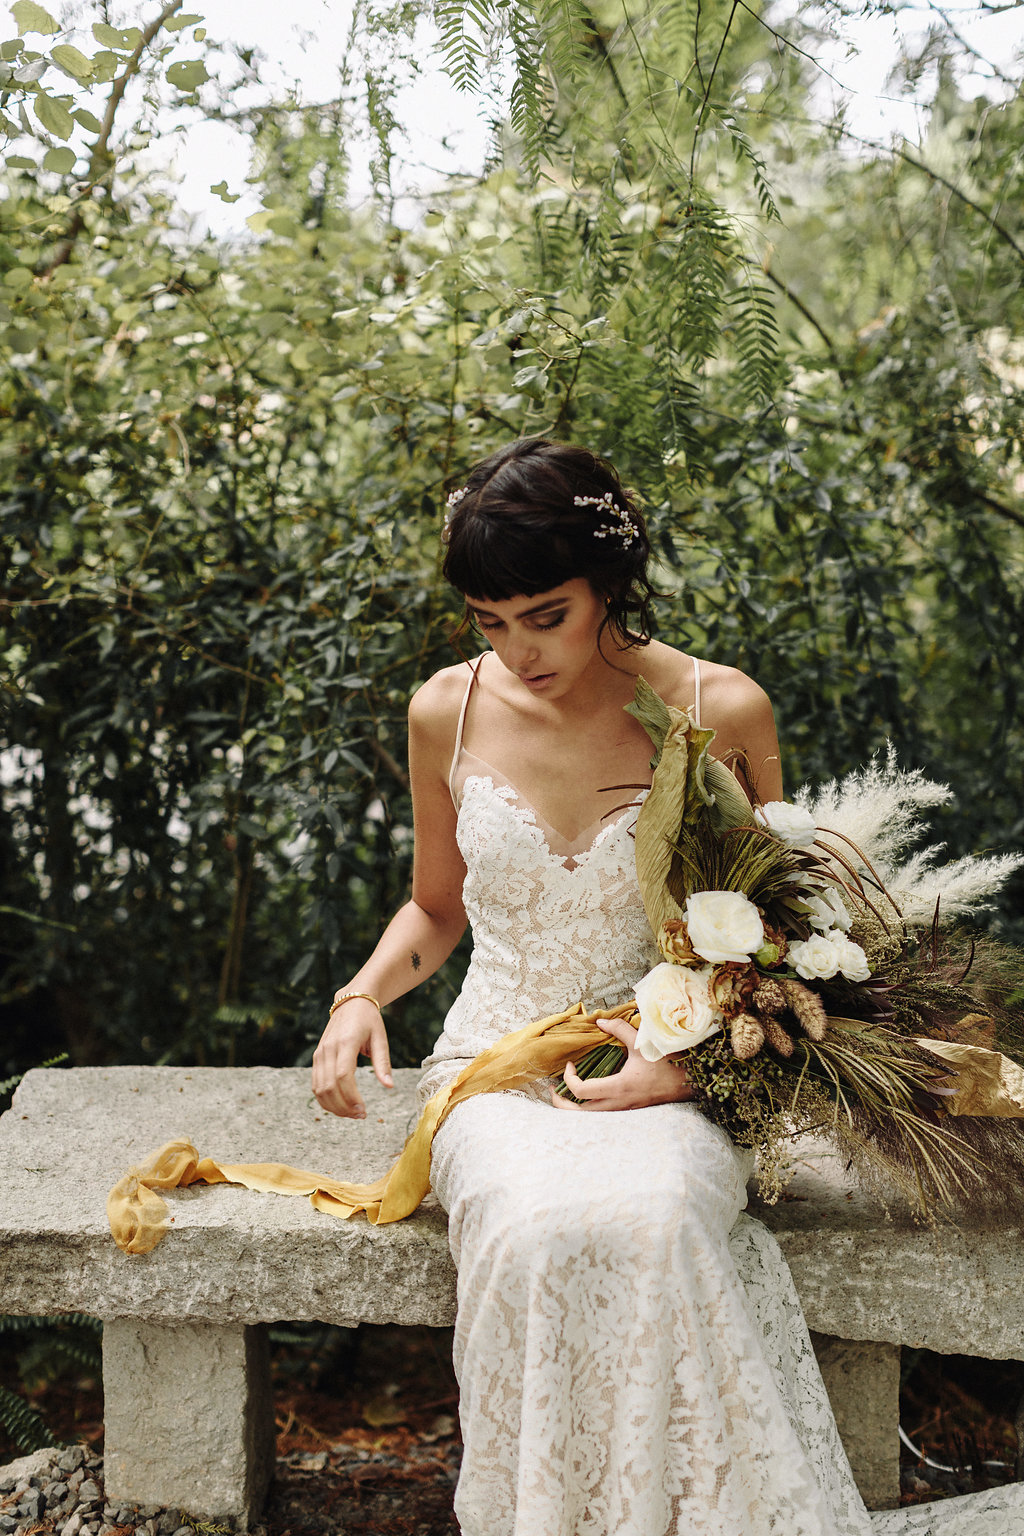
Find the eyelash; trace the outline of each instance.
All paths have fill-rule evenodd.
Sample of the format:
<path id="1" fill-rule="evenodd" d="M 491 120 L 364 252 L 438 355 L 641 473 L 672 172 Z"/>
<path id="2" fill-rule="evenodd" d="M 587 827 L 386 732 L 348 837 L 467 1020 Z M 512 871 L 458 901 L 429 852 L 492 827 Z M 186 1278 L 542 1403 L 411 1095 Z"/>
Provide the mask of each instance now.
<path id="1" fill-rule="evenodd" d="M 553 630 L 560 626 L 565 621 L 566 613 L 562 613 L 549 622 L 535 621 L 537 629 L 545 632 Z M 478 615 L 473 621 L 478 629 L 485 633 L 495 631 L 501 627 L 501 621 L 486 624 Z"/>

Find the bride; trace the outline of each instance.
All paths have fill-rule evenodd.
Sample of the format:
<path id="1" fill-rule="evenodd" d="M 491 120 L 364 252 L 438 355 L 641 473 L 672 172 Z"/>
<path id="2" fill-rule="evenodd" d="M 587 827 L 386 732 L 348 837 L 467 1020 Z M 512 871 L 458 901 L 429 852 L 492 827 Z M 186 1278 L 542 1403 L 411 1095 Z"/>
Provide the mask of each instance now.
<path id="1" fill-rule="evenodd" d="M 582 1083 L 567 1067 L 576 1105 L 547 1089 L 474 1096 L 456 1107 L 434 1139 L 432 1185 L 445 1210 L 459 1279 L 455 1352 L 465 1453 L 454 1507 L 464 1536 L 864 1536 L 869 1532 L 1007 1536 L 1024 1531 L 1024 1505 L 1011 1490 L 869 1517 L 851 1479 L 785 1262 L 767 1230 L 743 1214 L 748 1162 L 694 1106 L 683 1060 L 644 1061 L 628 1024 L 607 1021 L 628 1051 L 618 1074 Z M 474 947 L 466 978 L 426 1066 L 421 1090 L 425 1100 L 503 1033 L 582 1001 L 589 1008 L 621 1004 L 658 958 L 633 871 L 632 825 L 651 779 L 649 738 L 625 709 L 641 673 L 661 696 L 715 731 L 714 747 L 752 798 L 781 799 L 778 746 L 768 697 L 740 671 L 684 655 L 650 637 L 649 545 L 642 515 L 610 465 L 580 447 L 521 439 L 481 462 L 449 500 L 444 571 L 490 649 L 431 678 L 411 700 L 409 752 L 416 838 L 412 893 L 361 970 L 337 994 L 312 1066 L 315 1097 L 337 1116 L 365 1117 L 354 1068 L 367 1054 L 382 1085 L 392 1084 L 383 1008 L 435 971 L 471 922 Z"/>

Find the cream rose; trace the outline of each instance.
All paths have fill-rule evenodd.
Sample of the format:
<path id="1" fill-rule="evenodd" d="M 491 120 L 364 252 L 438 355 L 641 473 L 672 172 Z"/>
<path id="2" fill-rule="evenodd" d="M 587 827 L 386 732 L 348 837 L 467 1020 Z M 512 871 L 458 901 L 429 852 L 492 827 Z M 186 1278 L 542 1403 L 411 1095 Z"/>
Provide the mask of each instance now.
<path id="1" fill-rule="evenodd" d="M 810 848 L 815 840 L 818 829 L 813 817 L 803 808 L 783 800 L 767 803 L 755 809 L 755 820 L 783 842 L 793 847 Z"/>
<path id="2" fill-rule="evenodd" d="M 761 916 L 756 907 L 741 893 L 729 891 L 706 891 L 692 894 L 688 899 L 684 913 L 690 944 L 700 957 L 713 964 L 746 962 L 764 943 L 764 929 Z"/>
<path id="3" fill-rule="evenodd" d="M 823 932 L 835 928 L 847 933 L 852 923 L 852 917 L 837 893 L 830 888 L 819 894 L 804 893 L 803 904 L 806 909 L 810 926 Z"/>
<path id="4" fill-rule="evenodd" d="M 710 967 L 694 970 L 689 967 L 660 963 L 636 984 L 635 996 L 640 1018 L 635 1048 L 646 1061 L 656 1061 L 673 1052 L 690 1048 L 721 1028 L 721 1015 L 713 1005 L 709 989 Z"/>
<path id="5" fill-rule="evenodd" d="M 791 942 L 787 954 L 787 960 L 796 970 L 799 976 L 808 980 L 833 978 L 839 970 L 839 952 L 827 933 L 813 933 L 807 940 Z"/>
<path id="6" fill-rule="evenodd" d="M 830 939 L 838 957 L 838 969 L 846 979 L 856 982 L 867 981 L 871 975 L 865 952 L 859 944 L 851 940 L 843 933 L 833 930 Z"/>

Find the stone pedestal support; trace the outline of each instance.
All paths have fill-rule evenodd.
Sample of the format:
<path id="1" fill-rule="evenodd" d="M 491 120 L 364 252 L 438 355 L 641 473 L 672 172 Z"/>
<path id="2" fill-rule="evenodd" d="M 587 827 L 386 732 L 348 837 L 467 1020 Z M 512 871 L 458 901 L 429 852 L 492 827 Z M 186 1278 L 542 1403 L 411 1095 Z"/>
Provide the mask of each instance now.
<path id="1" fill-rule="evenodd" d="M 857 1484 L 867 1508 L 879 1510 L 896 1507 L 899 1500 L 899 1406 L 900 1346 L 884 1343 L 850 1341 L 812 1333 L 811 1338 L 843 1443 Z"/>
<path id="2" fill-rule="evenodd" d="M 258 1516 L 275 1464 L 274 1422 L 266 1331 L 263 1326 L 141 1322 L 134 1320 L 112 1320 L 104 1323 L 103 1358 L 105 1417 L 104 1469 L 106 1496 L 112 1502 L 171 1507 L 207 1517 L 225 1516 L 246 1524 Z"/>

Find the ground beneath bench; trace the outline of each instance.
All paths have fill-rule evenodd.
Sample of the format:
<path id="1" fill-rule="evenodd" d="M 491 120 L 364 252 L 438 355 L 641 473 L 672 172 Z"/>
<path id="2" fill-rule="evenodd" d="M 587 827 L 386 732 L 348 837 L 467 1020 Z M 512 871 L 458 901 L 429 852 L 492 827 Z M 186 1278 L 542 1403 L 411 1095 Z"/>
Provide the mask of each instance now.
<path id="1" fill-rule="evenodd" d="M 451 1505 L 461 1452 L 450 1330 L 365 1325 L 356 1331 L 311 1324 L 273 1329 L 278 1463 L 268 1504 L 256 1536 L 458 1536 Z M 1012 1418 L 1024 1384 L 1019 1363 L 970 1360 L 906 1352 L 902 1415 L 905 1430 L 933 1460 L 958 1469 L 944 1474 L 904 1451 L 902 1461 L 903 1503 L 918 1503 L 1010 1480 L 1017 1447 Z M 86 1379 L 40 1384 L 30 1397 L 59 1439 L 86 1446 L 94 1457 L 102 1450 L 102 1399 L 98 1381 Z M 117 1511 L 116 1524 L 104 1518 L 102 1502 L 65 1536 L 175 1536 L 222 1536 L 218 1528 L 192 1519 L 188 1512 Z M 55 1509 L 9 1524 L 12 1508 L 0 1494 L 0 1516 L 4 1529 L 20 1536 L 60 1536 L 69 1516 Z M 0 1359 L 0 1383 L 25 1391 L 10 1358 Z M 20 1453 L 0 1434 L 0 1466 Z M 102 1464 L 93 1460 L 85 1472 L 102 1486 Z"/>

